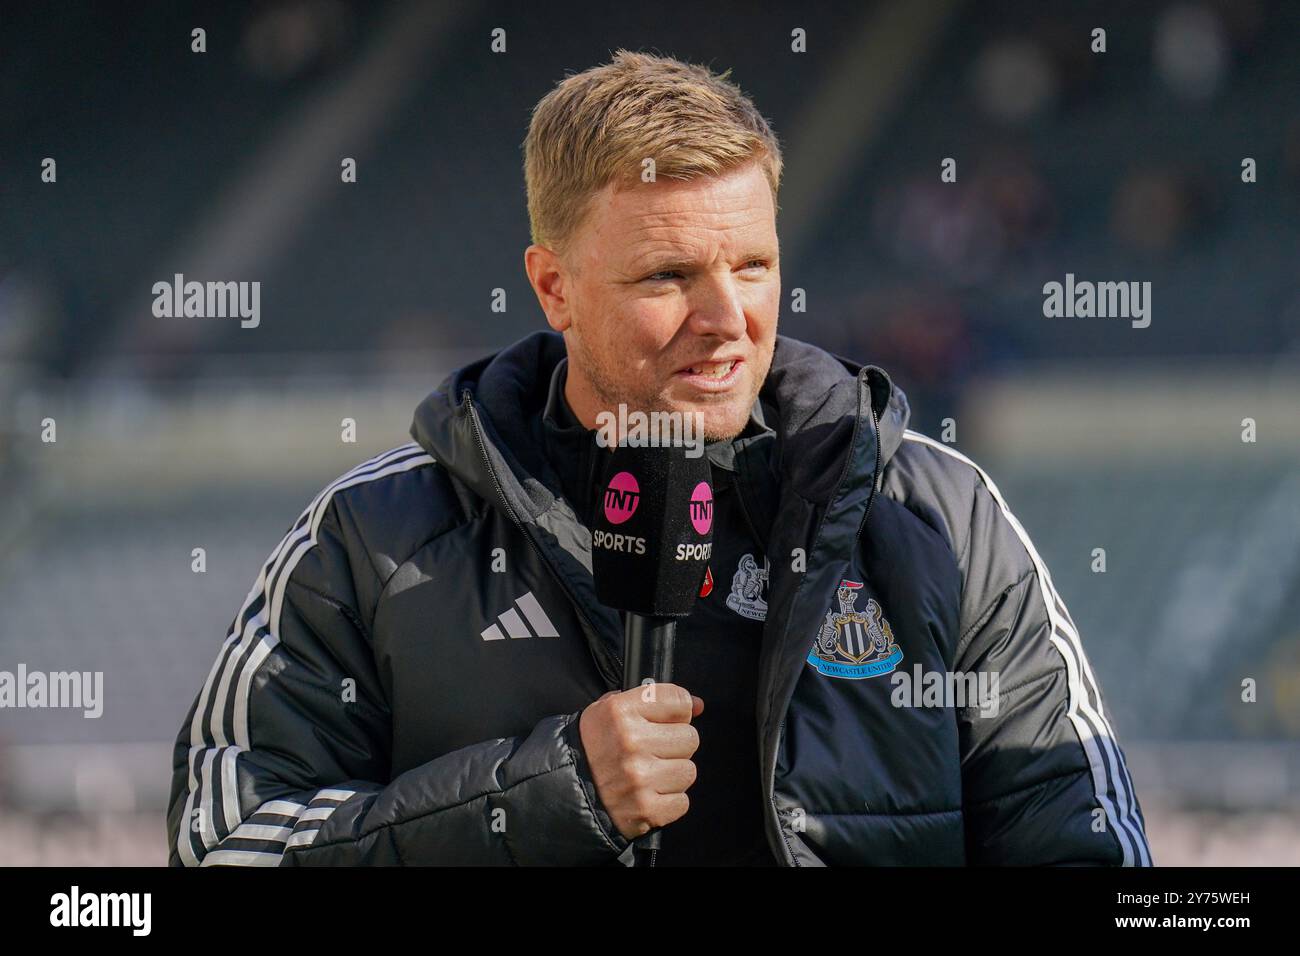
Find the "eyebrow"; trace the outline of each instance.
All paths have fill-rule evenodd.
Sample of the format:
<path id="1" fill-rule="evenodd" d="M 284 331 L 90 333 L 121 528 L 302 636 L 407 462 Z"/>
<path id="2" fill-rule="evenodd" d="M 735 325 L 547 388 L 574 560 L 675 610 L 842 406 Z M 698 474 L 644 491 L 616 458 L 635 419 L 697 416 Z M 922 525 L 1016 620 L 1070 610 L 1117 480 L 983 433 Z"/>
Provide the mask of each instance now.
<path id="1" fill-rule="evenodd" d="M 693 268 L 697 266 L 697 261 L 678 258 L 659 260 L 652 257 L 642 265 L 638 265 L 634 271 L 640 274 L 652 274 L 658 272 Z M 765 260 L 770 261 L 776 259 L 776 254 L 771 251 L 748 251 L 738 260 L 745 263 L 754 260 Z"/>
<path id="2" fill-rule="evenodd" d="M 646 272 L 663 271 L 668 269 L 689 267 L 695 264 L 692 260 L 680 258 L 668 258 L 650 257 L 635 263 L 634 272 Z"/>

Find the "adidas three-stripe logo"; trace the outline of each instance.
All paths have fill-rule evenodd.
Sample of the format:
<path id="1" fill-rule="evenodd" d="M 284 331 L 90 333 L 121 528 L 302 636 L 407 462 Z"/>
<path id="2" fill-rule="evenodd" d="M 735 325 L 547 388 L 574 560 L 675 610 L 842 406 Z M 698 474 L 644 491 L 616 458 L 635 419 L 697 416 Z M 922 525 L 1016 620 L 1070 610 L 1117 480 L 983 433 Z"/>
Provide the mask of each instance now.
<path id="1" fill-rule="evenodd" d="M 535 635 L 541 637 L 558 637 L 558 632 L 534 595 L 530 590 L 514 602 L 523 613 L 523 618 L 514 607 L 499 615 L 497 621 L 481 632 L 481 638 L 485 641 L 503 640 L 507 637 L 514 639 L 531 637 Z M 525 617 L 528 623 L 523 622 Z M 532 626 L 531 632 L 528 625 Z"/>

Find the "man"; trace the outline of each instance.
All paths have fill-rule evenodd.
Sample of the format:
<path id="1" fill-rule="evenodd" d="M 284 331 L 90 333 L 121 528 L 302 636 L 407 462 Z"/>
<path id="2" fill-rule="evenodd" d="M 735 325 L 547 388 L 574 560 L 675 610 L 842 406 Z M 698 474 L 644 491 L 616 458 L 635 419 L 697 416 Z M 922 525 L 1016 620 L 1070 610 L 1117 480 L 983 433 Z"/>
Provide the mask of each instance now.
<path id="1" fill-rule="evenodd" d="M 631 839 L 663 826 L 658 864 L 1150 864 L 1141 811 L 1075 627 L 1034 548 L 987 475 L 960 454 L 907 429 L 908 402 L 885 374 L 776 333 L 780 280 L 775 214 L 781 151 L 764 118 L 727 78 L 670 59 L 620 52 L 611 63 L 565 79 L 536 108 L 524 150 L 533 243 L 524 254 L 528 276 L 551 327 L 454 373 L 416 409 L 411 443 L 364 463 L 326 487 L 295 524 L 259 575 L 177 739 L 169 827 L 173 864 L 627 864 Z M 621 692 L 621 616 L 594 600 L 589 519 L 600 462 L 596 415 L 625 406 L 700 415 L 715 484 L 715 547 L 696 611 L 679 625 L 674 683 Z M 904 692 L 898 676 L 982 677 L 1001 691 L 974 699 Z"/>

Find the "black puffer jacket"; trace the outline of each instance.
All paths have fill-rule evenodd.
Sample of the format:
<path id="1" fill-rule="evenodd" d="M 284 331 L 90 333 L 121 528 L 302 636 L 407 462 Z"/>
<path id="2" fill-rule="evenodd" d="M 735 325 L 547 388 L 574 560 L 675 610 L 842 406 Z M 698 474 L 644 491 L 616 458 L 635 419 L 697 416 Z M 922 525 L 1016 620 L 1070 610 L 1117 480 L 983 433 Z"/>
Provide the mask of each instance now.
<path id="1" fill-rule="evenodd" d="M 416 411 L 412 443 L 370 460 L 327 486 L 294 525 L 259 574 L 177 739 L 168 823 L 172 864 L 610 864 L 631 859 L 592 786 L 576 725 L 582 708 L 621 681 L 621 617 L 595 601 L 590 572 L 590 532 L 575 517 L 543 452 L 541 415 L 552 370 L 565 353 L 560 335 L 542 331 L 452 374 Z M 738 464 L 738 482 L 748 513 L 761 516 L 771 564 L 759 674 L 757 728 L 768 841 L 786 865 L 1150 863 L 1141 811 L 1075 627 L 1042 562 L 986 473 L 949 448 L 907 430 L 907 400 L 880 369 L 856 365 L 796 340 L 780 336 L 760 400 L 777 435 L 773 471 Z M 939 683 L 974 691 L 981 674 L 997 698 L 943 695 Z"/>

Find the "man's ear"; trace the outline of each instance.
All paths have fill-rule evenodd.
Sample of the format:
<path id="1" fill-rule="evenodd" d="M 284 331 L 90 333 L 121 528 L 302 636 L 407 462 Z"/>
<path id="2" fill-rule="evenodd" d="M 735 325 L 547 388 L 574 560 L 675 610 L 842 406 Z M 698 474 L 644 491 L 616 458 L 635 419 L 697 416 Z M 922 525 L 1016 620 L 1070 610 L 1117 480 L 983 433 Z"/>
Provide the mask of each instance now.
<path id="1" fill-rule="evenodd" d="M 558 332 L 565 332 L 571 324 L 570 303 L 567 297 L 567 271 L 559 255 L 545 246 L 532 244 L 525 250 L 524 257 L 525 272 L 551 327 Z"/>

